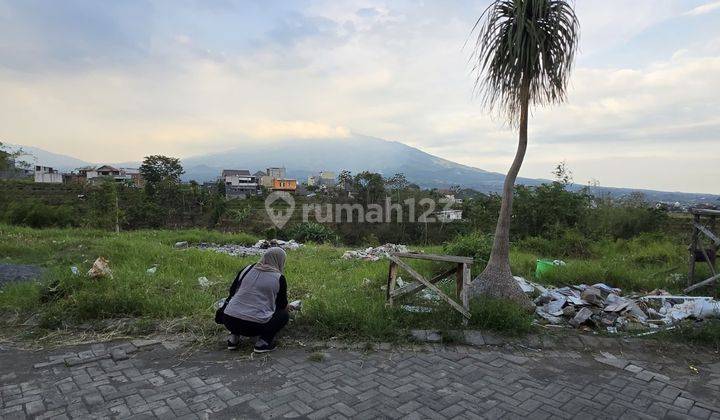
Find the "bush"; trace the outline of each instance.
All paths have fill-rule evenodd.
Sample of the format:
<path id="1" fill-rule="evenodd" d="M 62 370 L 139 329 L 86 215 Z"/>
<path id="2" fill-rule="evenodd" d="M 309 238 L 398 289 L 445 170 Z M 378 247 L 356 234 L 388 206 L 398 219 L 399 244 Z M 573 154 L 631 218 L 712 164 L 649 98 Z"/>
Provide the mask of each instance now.
<path id="1" fill-rule="evenodd" d="M 668 221 L 668 215 L 663 211 L 652 208 L 627 206 L 618 206 L 606 204 L 591 211 L 585 221 L 585 230 L 596 237 L 610 237 L 616 239 L 628 239 L 643 233 L 659 231 Z"/>
<path id="2" fill-rule="evenodd" d="M 491 235 L 475 232 L 470 234 L 458 235 L 452 241 L 446 242 L 443 246 L 443 250 L 445 254 L 470 257 L 474 258 L 476 263 L 487 262 L 489 258 L 492 248 L 493 238 Z"/>
<path id="3" fill-rule="evenodd" d="M 581 232 L 576 229 L 567 229 L 551 237 L 546 237 L 534 236 L 523 239 L 517 242 L 517 248 L 526 251 L 533 252 L 544 258 L 579 257 L 588 257 L 592 256 L 591 243 Z"/>
<path id="4" fill-rule="evenodd" d="M 10 203 L 5 213 L 5 219 L 11 224 L 16 225 L 27 226 L 35 228 L 58 227 L 66 227 L 76 225 L 73 209 L 67 206 L 50 206 L 38 201 L 29 200 Z"/>
<path id="5" fill-rule="evenodd" d="M 335 232 L 327 226 L 313 222 L 309 222 L 296 225 L 289 229 L 288 236 L 293 239 L 300 242 L 314 242 L 316 243 L 337 242 L 337 236 Z"/>

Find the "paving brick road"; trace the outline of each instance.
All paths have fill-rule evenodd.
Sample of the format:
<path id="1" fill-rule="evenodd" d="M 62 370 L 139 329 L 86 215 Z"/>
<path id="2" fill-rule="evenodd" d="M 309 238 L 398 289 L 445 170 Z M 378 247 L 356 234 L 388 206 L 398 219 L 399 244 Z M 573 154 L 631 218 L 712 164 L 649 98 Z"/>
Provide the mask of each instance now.
<path id="1" fill-rule="evenodd" d="M 284 348 L 265 357 L 249 358 L 249 346 L 232 353 L 218 348 L 201 350 L 172 342 L 140 341 L 97 344 L 51 351 L 30 352 L 6 347 L 0 349 L 0 418 L 189 418 L 361 418 L 674 418 L 720 419 L 720 359 L 717 354 L 683 352 L 667 355 L 652 351 L 615 349 L 539 350 L 504 347 L 431 346 L 366 352 L 334 349 L 313 352 L 301 347 Z"/>

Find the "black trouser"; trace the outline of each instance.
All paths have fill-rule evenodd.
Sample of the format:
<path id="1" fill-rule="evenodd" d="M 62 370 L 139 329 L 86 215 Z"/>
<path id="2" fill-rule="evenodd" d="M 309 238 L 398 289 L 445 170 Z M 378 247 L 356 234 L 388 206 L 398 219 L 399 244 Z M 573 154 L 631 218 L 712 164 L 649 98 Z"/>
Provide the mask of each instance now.
<path id="1" fill-rule="evenodd" d="M 268 343 L 272 343 L 275 336 L 289 321 L 289 313 L 284 309 L 278 309 L 273 315 L 270 320 L 265 323 L 257 323 L 236 318 L 228 315 L 224 315 L 223 323 L 230 332 L 235 335 L 245 336 L 249 337 L 258 336 Z"/>

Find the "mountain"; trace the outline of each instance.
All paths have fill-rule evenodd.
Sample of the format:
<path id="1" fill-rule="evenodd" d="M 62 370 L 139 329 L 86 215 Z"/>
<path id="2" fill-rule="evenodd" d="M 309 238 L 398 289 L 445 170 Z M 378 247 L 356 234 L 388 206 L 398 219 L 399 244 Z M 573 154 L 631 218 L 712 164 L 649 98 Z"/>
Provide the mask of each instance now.
<path id="1" fill-rule="evenodd" d="M 14 151 L 20 149 L 26 154 L 18 158 L 32 165 L 39 165 L 46 166 L 63 171 L 70 171 L 80 167 L 89 166 L 92 164 L 66 155 L 53 153 L 36 147 L 29 146 L 7 145 L 7 148 Z"/>
<path id="2" fill-rule="evenodd" d="M 459 164 L 427 153 L 399 142 L 358 135 L 341 139 L 298 139 L 270 142 L 266 144 L 248 144 L 230 150 L 182 159 L 186 180 L 205 181 L 215 179 L 223 169 L 249 169 L 251 173 L 273 166 L 286 166 L 288 176 L 304 182 L 308 176 L 324 170 L 339 172 L 344 169 L 356 173 L 366 170 L 380 173 L 387 177 L 402 172 L 409 181 L 427 188 L 445 188 L 455 185 L 471 188 L 486 193 L 501 192 L 505 175 Z M 624 196 L 636 191 L 643 192 L 649 201 L 692 203 L 719 203 L 720 197 L 715 195 L 603 187 L 593 187 L 592 192 L 596 194 L 609 194 L 613 196 Z M 519 178 L 517 183 L 530 186 L 550 181 L 541 179 Z M 583 186 L 572 186 L 576 191 Z"/>
<path id="3" fill-rule="evenodd" d="M 287 168 L 288 176 L 304 181 L 311 175 L 321 170 L 333 171 L 337 173 L 344 169 L 356 173 L 366 170 L 380 173 L 387 177 L 403 172 L 408 180 L 428 188 L 446 188 L 453 185 L 461 185 L 489 192 L 501 191 L 504 175 L 463 165 L 437 157 L 401 143 L 366 136 L 354 135 L 350 138 L 336 139 L 292 140 L 246 145 L 226 151 L 183 159 L 186 179 L 207 180 L 216 178 L 223 169 L 249 169 L 253 172 L 272 166 L 283 166 Z M 538 185 L 543 180 L 523 178 L 518 181 L 527 185 Z"/>
<path id="4" fill-rule="evenodd" d="M 505 175 L 487 171 L 446 160 L 398 142 L 360 135 L 339 139 L 291 139 L 261 144 L 257 143 L 247 144 L 231 149 L 183 159 L 182 163 L 185 169 L 184 180 L 208 181 L 216 179 L 224 169 L 249 169 L 252 173 L 269 167 L 282 166 L 287 168 L 288 177 L 295 178 L 302 182 L 306 181 L 308 176 L 323 170 L 338 172 L 346 170 L 356 173 L 366 170 L 377 172 L 389 177 L 397 173 L 403 173 L 409 181 L 426 188 L 445 188 L 458 185 L 487 193 L 501 191 Z M 649 201 L 720 204 L 720 196 L 715 195 L 603 187 L 593 187 L 592 192 L 596 194 L 609 194 L 613 196 L 624 196 L 636 191 L 643 192 Z M 72 157 L 53 153 L 35 147 L 23 146 L 24 150 L 32 154 L 36 159 L 25 159 L 31 162 L 65 171 L 92 164 Z M 517 183 L 530 186 L 549 181 L 540 179 L 519 178 Z M 139 167 L 137 162 L 109 163 L 121 167 Z M 583 186 L 572 186 L 577 190 Z"/>

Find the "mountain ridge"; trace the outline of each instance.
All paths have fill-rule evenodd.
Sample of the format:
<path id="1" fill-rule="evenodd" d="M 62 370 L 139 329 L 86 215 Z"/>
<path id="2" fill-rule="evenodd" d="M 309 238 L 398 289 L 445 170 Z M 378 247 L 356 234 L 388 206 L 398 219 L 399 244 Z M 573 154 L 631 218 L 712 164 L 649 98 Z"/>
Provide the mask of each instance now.
<path id="1" fill-rule="evenodd" d="M 181 159 L 185 172 L 183 180 L 209 181 L 217 178 L 223 169 L 250 169 L 251 173 L 270 167 L 283 166 L 287 168 L 288 176 L 304 182 L 308 176 L 323 170 L 338 172 L 344 169 L 356 173 L 366 170 L 380 173 L 387 177 L 403 172 L 408 180 L 425 188 L 445 188 L 456 185 L 477 190 L 486 193 L 501 193 L 505 175 L 457 163 L 428 153 L 397 141 L 391 141 L 369 136 L 354 134 L 348 138 L 302 139 L 289 139 L 257 144 L 240 145 L 227 150 L 197 155 Z M 648 200 L 655 201 L 690 203 L 720 203 L 720 195 L 615 187 L 590 187 L 593 193 L 623 196 L 636 191 L 644 193 Z M 31 146 L 21 146 L 27 151 L 36 155 L 38 164 L 66 171 L 92 164 L 69 156 L 50 152 Z M 516 183 L 529 186 L 539 185 L 550 180 L 519 177 Z M 139 162 L 110 163 L 125 167 L 139 166 Z M 584 186 L 573 184 L 572 189 L 578 190 Z"/>

